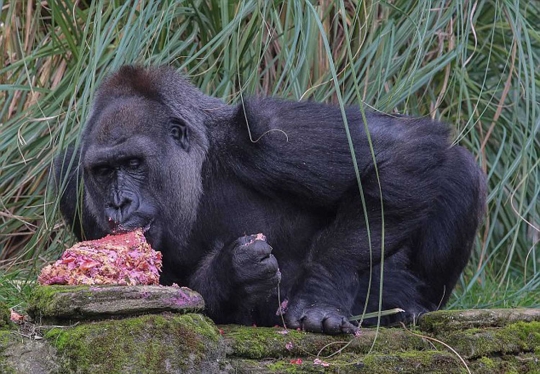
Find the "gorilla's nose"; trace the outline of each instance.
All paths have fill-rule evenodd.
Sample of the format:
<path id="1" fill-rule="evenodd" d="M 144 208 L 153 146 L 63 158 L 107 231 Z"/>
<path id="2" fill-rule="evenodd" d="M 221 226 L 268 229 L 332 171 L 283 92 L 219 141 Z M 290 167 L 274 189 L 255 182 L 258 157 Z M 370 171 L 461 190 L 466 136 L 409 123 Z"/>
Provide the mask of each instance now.
<path id="1" fill-rule="evenodd" d="M 111 198 L 106 207 L 106 213 L 109 219 L 109 222 L 112 222 L 116 224 L 120 224 L 127 219 L 132 212 L 134 207 L 133 200 L 129 195 L 119 193 L 115 193 Z"/>
<path id="2" fill-rule="evenodd" d="M 114 194 L 112 202 L 109 203 L 109 207 L 113 209 L 119 210 L 123 210 L 129 206 L 132 202 L 132 199 L 127 196 L 124 195 Z"/>

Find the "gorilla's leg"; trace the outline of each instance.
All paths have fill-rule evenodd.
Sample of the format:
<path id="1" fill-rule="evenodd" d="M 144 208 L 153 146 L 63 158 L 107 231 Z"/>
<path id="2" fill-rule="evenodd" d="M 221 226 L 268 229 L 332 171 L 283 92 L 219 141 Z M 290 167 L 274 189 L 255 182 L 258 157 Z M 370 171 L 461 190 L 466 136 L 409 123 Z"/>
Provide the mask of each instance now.
<path id="1" fill-rule="evenodd" d="M 381 267 L 384 277 L 388 276 L 383 294 L 383 305 L 390 308 L 399 307 L 406 310 L 405 316 L 398 317 L 406 320 L 445 303 L 468 259 L 485 202 L 484 180 L 471 155 L 459 146 L 447 149 L 435 168 L 422 169 L 412 184 L 410 172 L 404 173 L 404 167 L 397 168 L 392 164 L 383 165 L 380 171 L 384 201 L 383 208 L 378 204 L 374 187 L 366 182 L 368 219 L 367 225 L 363 211 L 354 194 L 343 200 L 335 219 L 315 240 L 302 276 L 289 295 L 289 308 L 284 316 L 289 327 L 332 333 L 355 331 L 346 319 L 351 315 L 356 298 L 362 299 L 360 292 L 365 293 L 365 277 L 373 266 L 377 266 L 383 257 L 388 260 L 391 266 L 388 274 Z M 369 300 L 369 306 L 374 309 L 374 300 Z M 353 310 L 358 313 L 358 305 Z M 393 259 L 388 256 L 398 256 Z"/>
<path id="2" fill-rule="evenodd" d="M 348 321 L 360 285 L 359 278 L 359 270 L 369 268 L 370 263 L 376 264 L 381 254 L 380 243 L 381 227 L 380 212 L 376 209 L 369 214 L 369 231 L 368 231 L 361 206 L 357 201 L 357 197 L 351 197 L 342 204 L 334 221 L 315 238 L 306 263 L 304 267 L 304 274 L 300 276 L 289 294 L 288 308 L 285 314 L 285 320 L 288 328 L 299 328 L 314 332 L 321 332 L 333 334 L 344 333 L 352 333 L 356 331 L 356 327 Z M 373 250 L 370 256 L 370 246 Z"/>
<path id="3" fill-rule="evenodd" d="M 275 293 L 281 276 L 276 258 L 272 254 L 272 248 L 266 241 L 262 234 L 241 237 L 223 248 L 219 243 L 191 278 L 189 286 L 198 291 L 204 297 L 207 313 L 216 323 L 236 323 L 249 325 L 254 322 L 250 315 L 252 308 Z"/>
<path id="4" fill-rule="evenodd" d="M 463 269 L 466 265 L 470 254 L 477 229 L 485 209 L 486 190 L 484 176 L 476 165 L 474 157 L 462 147 L 455 146 L 446 150 L 446 157 L 437 169 L 438 191 L 428 210 L 428 215 L 415 232 L 406 239 L 409 244 L 403 247 L 394 255 L 384 261 L 382 300 L 381 309 L 402 308 L 405 312 L 381 318 L 381 323 L 387 325 L 402 322 L 413 322 L 423 313 L 444 307 Z M 365 272 L 360 277 L 360 289 L 365 291 L 359 293 L 353 308 L 353 314 L 361 314 L 364 309 L 364 304 L 367 303 L 367 311 L 377 311 L 379 307 L 379 290 L 381 269 L 378 265 L 373 268 L 371 287 L 367 298 L 368 279 L 369 273 Z M 370 319 L 363 324 L 375 324 L 377 319 Z M 411 211 L 410 215 L 418 215 L 417 211 Z"/>

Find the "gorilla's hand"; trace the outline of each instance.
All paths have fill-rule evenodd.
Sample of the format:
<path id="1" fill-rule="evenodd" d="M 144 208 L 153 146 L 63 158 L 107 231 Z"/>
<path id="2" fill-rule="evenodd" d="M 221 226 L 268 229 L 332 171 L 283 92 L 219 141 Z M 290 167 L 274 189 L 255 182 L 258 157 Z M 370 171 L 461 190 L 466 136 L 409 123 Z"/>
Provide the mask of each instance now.
<path id="1" fill-rule="evenodd" d="M 231 256 L 232 270 L 232 276 L 234 281 L 240 292 L 244 293 L 248 299 L 269 295 L 269 291 L 277 287 L 281 277 L 277 260 L 272 254 L 272 248 L 266 241 L 263 234 L 245 236 L 239 238 L 229 245 L 228 250 Z"/>
<path id="2" fill-rule="evenodd" d="M 188 286 L 197 291 L 203 296 L 206 306 L 206 313 L 217 323 L 239 323 L 248 325 L 254 323 L 251 312 L 258 302 L 264 301 L 276 293 L 281 277 L 277 259 L 271 254 L 272 248 L 266 241 L 264 235 L 259 234 L 240 237 L 224 246 L 220 242 L 215 243 L 215 249 L 199 268 L 191 278 Z"/>

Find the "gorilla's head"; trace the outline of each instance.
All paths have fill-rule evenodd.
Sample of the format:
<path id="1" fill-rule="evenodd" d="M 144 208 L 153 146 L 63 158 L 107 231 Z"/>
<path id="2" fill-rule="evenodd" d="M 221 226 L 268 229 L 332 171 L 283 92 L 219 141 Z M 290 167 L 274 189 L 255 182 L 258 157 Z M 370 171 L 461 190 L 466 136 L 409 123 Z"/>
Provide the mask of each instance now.
<path id="1" fill-rule="evenodd" d="M 98 90 L 91 115 L 86 124 L 82 139 L 81 160 L 83 171 L 85 202 L 90 215 L 94 218 L 101 231 L 108 232 L 120 229 L 128 230 L 146 226 L 148 240 L 158 249 L 162 240 L 173 237 L 175 241 L 182 240 L 195 220 L 202 189 L 201 170 L 208 149 L 207 122 L 214 120 L 213 111 L 225 105 L 220 102 L 203 94 L 169 68 L 144 69 L 132 67 L 125 67 L 106 80 Z"/>

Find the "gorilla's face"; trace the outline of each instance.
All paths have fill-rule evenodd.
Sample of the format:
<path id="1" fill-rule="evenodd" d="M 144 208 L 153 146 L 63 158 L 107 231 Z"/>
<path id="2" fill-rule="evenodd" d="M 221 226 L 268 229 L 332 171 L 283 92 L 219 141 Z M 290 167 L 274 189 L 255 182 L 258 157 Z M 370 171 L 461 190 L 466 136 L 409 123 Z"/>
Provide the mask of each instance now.
<path id="1" fill-rule="evenodd" d="M 183 193 L 172 186 L 182 181 L 176 180 L 175 171 L 182 158 L 188 158 L 189 143 L 187 127 L 183 121 L 170 115 L 166 107 L 157 102 L 137 97 L 117 100 L 93 115 L 89 123 L 89 130 L 83 146 L 82 159 L 84 170 L 86 200 L 91 213 L 101 228 L 107 232 L 118 230 L 130 230 L 140 227 L 147 228 L 147 236 L 152 245 L 159 246 L 164 234 L 164 227 L 175 227 L 174 210 L 179 208 L 172 197 Z"/>

